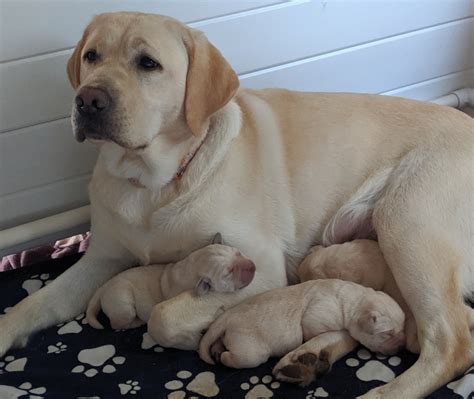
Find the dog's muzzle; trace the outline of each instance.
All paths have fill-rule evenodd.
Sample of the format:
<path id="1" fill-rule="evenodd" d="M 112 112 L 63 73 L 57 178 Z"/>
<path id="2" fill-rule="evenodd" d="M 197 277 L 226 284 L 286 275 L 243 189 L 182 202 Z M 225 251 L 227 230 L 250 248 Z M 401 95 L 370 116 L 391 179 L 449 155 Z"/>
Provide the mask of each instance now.
<path id="1" fill-rule="evenodd" d="M 101 140 L 109 139 L 108 131 L 109 123 L 107 123 L 112 105 L 112 98 L 105 89 L 97 87 L 85 86 L 80 89 L 75 98 L 75 134 L 77 141 L 82 142 L 87 138 Z"/>

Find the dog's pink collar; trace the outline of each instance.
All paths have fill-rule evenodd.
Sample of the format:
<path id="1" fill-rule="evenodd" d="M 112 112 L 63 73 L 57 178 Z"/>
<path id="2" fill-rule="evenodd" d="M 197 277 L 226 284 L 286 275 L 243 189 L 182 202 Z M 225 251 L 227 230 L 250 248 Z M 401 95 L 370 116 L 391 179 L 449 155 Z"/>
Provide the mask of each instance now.
<path id="1" fill-rule="evenodd" d="M 184 174 L 188 166 L 194 158 L 202 146 L 207 136 L 207 134 L 206 134 L 199 144 L 194 150 L 187 153 L 185 157 L 181 160 L 180 164 L 176 173 L 172 180 L 173 181 L 179 180 Z"/>
<path id="2" fill-rule="evenodd" d="M 187 153 L 185 157 L 181 161 L 177 171 L 171 181 L 177 181 L 181 179 L 185 172 L 187 168 L 198 152 L 202 146 L 207 136 L 207 133 L 197 147 L 193 150 Z M 138 178 L 127 178 L 130 184 L 137 188 L 146 188 L 146 186 L 142 184 Z"/>

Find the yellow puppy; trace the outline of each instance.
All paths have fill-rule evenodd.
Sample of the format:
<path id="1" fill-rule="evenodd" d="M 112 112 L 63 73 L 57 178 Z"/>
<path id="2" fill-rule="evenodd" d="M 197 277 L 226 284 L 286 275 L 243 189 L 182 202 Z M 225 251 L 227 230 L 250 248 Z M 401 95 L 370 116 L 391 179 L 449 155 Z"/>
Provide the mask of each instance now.
<path id="1" fill-rule="evenodd" d="M 152 265 L 133 268 L 119 274 L 100 287 L 89 302 L 86 313 L 89 324 L 95 328 L 102 329 L 102 325 L 97 319 L 97 315 L 101 309 L 108 317 L 113 329 L 123 329 L 134 328 L 147 323 L 154 305 L 188 290 L 195 288 L 196 295 L 202 295 L 211 290 L 218 292 L 233 292 L 245 287 L 252 281 L 255 271 L 255 265 L 251 260 L 245 257 L 235 248 L 223 245 L 221 234 L 216 234 L 212 244 L 195 251 L 181 261 L 164 265 Z"/>
<path id="2" fill-rule="evenodd" d="M 394 354 L 404 343 L 404 313 L 394 300 L 384 293 L 357 284 L 336 279 L 329 279 L 308 282 L 283 288 L 272 290 L 249 299 L 224 313 L 212 324 L 201 340 L 199 352 L 201 358 L 208 363 L 221 362 L 228 367 L 239 368 L 255 367 L 267 361 L 270 356 L 281 356 L 298 347 L 302 342 L 329 331 L 347 330 L 352 337 L 374 351 L 386 354 Z M 284 369 L 279 377 L 284 380 Z"/>

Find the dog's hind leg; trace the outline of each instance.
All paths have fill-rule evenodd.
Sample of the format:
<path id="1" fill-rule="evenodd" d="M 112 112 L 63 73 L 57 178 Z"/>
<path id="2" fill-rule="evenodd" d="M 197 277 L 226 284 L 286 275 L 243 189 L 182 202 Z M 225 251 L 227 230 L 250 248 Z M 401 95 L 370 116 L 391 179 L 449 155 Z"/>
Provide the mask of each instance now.
<path id="1" fill-rule="evenodd" d="M 473 281 L 461 281 L 469 275 L 466 270 L 472 261 L 473 219 L 472 196 L 474 192 L 474 181 L 472 174 L 472 151 L 450 148 L 446 142 L 442 151 L 431 148 L 409 154 L 402 161 L 382 199 L 374 211 L 373 220 L 380 246 L 404 298 L 414 315 L 421 352 L 418 360 L 412 367 L 388 384 L 370 391 L 364 398 L 417 398 L 425 396 L 468 368 L 474 361 L 474 343 L 470 333 L 462 293 Z"/>

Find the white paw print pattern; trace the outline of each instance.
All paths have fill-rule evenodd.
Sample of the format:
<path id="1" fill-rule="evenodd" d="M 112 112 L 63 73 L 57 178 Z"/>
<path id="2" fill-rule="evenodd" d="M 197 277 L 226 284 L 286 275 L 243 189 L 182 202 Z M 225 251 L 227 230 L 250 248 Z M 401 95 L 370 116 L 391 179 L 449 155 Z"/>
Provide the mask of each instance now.
<path id="1" fill-rule="evenodd" d="M 44 273 L 42 274 L 32 275 L 29 279 L 24 281 L 22 285 L 22 288 L 26 290 L 28 294 L 29 295 L 30 295 L 51 282 L 52 280 L 49 279 L 50 275 L 48 273 Z"/>
<path id="2" fill-rule="evenodd" d="M 168 399 L 173 399 L 196 398 L 193 394 L 197 394 L 206 398 L 218 396 L 219 391 L 219 387 L 216 385 L 214 373 L 208 371 L 199 373 L 191 381 L 192 373 L 186 370 L 181 370 L 176 374 L 177 379 L 169 381 L 163 387 L 172 392 L 167 395 Z M 183 386 L 187 383 L 186 387 Z"/>
<path id="3" fill-rule="evenodd" d="M 448 384 L 447 388 L 451 390 L 455 393 L 459 395 L 464 399 L 472 399 L 474 396 L 473 391 L 474 393 L 474 366 L 472 366 L 462 377 Z"/>
<path id="4" fill-rule="evenodd" d="M 71 370 L 72 373 L 82 373 L 88 377 L 93 377 L 101 371 L 104 373 L 110 374 L 116 372 L 116 366 L 124 363 L 126 359 L 121 356 L 114 356 L 116 351 L 114 345 L 104 345 L 99 347 L 81 350 L 77 356 L 80 363 L 83 363 L 78 365 Z M 92 366 L 94 367 L 87 367 Z"/>
<path id="5" fill-rule="evenodd" d="M 280 383 L 276 381 L 273 381 L 273 377 L 270 375 L 265 375 L 261 380 L 256 376 L 250 377 L 249 382 L 243 383 L 240 386 L 242 390 L 247 391 L 245 398 L 246 399 L 269 398 L 273 397 L 273 390 L 280 388 Z"/>
<path id="6" fill-rule="evenodd" d="M 46 393 L 46 387 L 39 387 L 33 388 L 32 384 L 28 382 L 24 382 L 18 387 L 8 386 L 4 385 L 0 385 L 0 398 L 17 399 L 26 395 L 28 395 L 28 399 L 42 399 L 44 394 Z"/>
<path id="7" fill-rule="evenodd" d="M 141 389 L 140 385 L 139 385 L 138 381 L 130 380 L 128 380 L 124 383 L 117 384 L 120 390 L 121 395 L 125 395 L 130 394 L 134 395 L 138 393 Z"/>
<path id="8" fill-rule="evenodd" d="M 380 360 L 386 359 L 388 357 L 381 355 L 377 355 L 378 360 L 374 359 L 370 352 L 366 349 L 362 349 L 357 352 L 357 358 L 350 358 L 346 360 L 346 364 L 351 367 L 357 367 L 363 364 L 356 372 L 357 378 L 362 381 L 381 381 L 387 383 L 395 378 L 395 373 L 383 363 Z M 397 366 L 401 363 L 401 359 L 397 356 L 392 356 L 388 358 L 388 363 L 391 366 Z"/>
<path id="9" fill-rule="evenodd" d="M 60 327 L 57 332 L 58 335 L 72 334 L 76 334 L 81 333 L 83 329 L 82 325 L 88 324 L 84 313 L 79 315 L 75 318 L 75 319 L 65 323 L 58 324 L 57 327 Z"/>
<path id="10" fill-rule="evenodd" d="M 311 390 L 307 392 L 306 399 L 310 399 L 325 398 L 329 396 L 328 392 L 325 391 L 324 388 L 320 387 L 316 388 L 318 389 Z"/>
<path id="11" fill-rule="evenodd" d="M 160 346 L 158 346 L 156 342 L 155 342 L 148 333 L 149 332 L 145 332 L 143 335 L 142 339 L 141 348 L 145 350 L 151 349 L 155 352 L 163 352 L 164 350 L 165 349 Z"/>
<path id="12" fill-rule="evenodd" d="M 3 361 L 0 361 L 0 374 L 2 374 L 6 372 L 17 372 L 24 371 L 27 362 L 27 358 L 21 358 L 17 359 L 13 356 L 6 356 Z"/>
<path id="13" fill-rule="evenodd" d="M 67 345 L 61 342 L 57 342 L 57 343 L 53 345 L 50 345 L 49 344 L 47 353 L 50 354 L 59 354 L 67 350 Z"/>

